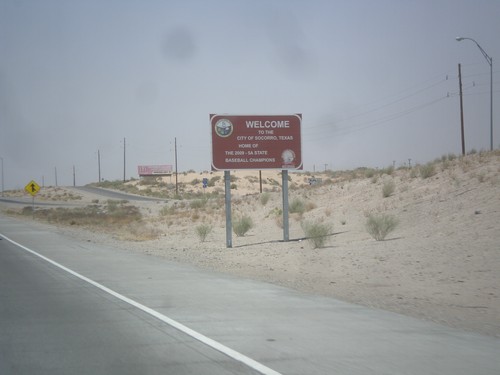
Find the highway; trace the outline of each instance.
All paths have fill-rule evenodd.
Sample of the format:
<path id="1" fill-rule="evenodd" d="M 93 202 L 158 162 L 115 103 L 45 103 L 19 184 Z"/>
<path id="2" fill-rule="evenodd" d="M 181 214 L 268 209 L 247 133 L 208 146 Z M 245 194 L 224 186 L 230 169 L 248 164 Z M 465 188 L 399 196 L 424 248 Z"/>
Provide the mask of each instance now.
<path id="1" fill-rule="evenodd" d="M 500 374 L 500 339 L 462 331 L 392 313 L 349 304 L 329 298 L 308 295 L 273 285 L 211 272 L 118 248 L 76 240 L 45 224 L 12 219 L 0 215 L 0 374 L 264 374 L 268 375 L 331 374 L 436 374 L 443 375 Z"/>
<path id="2" fill-rule="evenodd" d="M 152 202 L 165 201 L 166 199 L 136 195 L 122 192 L 95 187 L 89 186 L 80 186 L 78 187 L 74 187 L 69 189 L 74 189 L 76 192 L 81 191 L 110 199 L 120 200 L 139 201 L 148 201 Z"/>
<path id="3" fill-rule="evenodd" d="M 6 240 L 0 240 L 0 374 L 170 374 L 253 374 L 257 372 L 188 336 L 132 306 L 119 300 L 37 257 L 18 248 Z"/>

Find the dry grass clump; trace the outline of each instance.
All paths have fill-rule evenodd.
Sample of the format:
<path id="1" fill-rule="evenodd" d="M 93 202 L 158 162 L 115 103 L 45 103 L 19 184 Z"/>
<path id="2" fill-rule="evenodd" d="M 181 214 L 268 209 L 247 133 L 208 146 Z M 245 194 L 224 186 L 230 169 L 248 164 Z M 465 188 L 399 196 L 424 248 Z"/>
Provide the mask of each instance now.
<path id="1" fill-rule="evenodd" d="M 315 208 L 316 208 L 316 204 L 313 202 L 307 202 L 300 198 L 296 197 L 289 204 L 289 213 L 292 214 L 297 214 L 301 217 L 305 212 L 310 211 Z"/>
<path id="2" fill-rule="evenodd" d="M 420 166 L 419 169 L 420 176 L 422 179 L 426 179 L 435 175 L 435 167 L 434 163 L 427 163 L 427 164 Z"/>
<path id="3" fill-rule="evenodd" d="M 211 225 L 205 224 L 201 224 L 196 227 L 196 233 L 198 236 L 198 237 L 202 243 L 206 241 L 207 236 L 211 233 L 212 229 L 213 229 Z"/>
<path id="4" fill-rule="evenodd" d="M 390 196 L 394 193 L 396 187 L 395 182 L 391 179 L 387 179 L 389 180 L 384 181 L 382 189 L 382 194 L 384 198 L 386 198 Z"/>
<path id="5" fill-rule="evenodd" d="M 305 220 L 301 222 L 301 226 L 308 241 L 312 246 L 314 248 L 319 248 L 324 247 L 325 244 L 331 231 L 331 227 L 329 224 L 320 222 L 319 221 L 311 222 Z"/>
<path id="6" fill-rule="evenodd" d="M 260 195 L 260 202 L 264 207 L 267 204 L 270 198 L 270 194 L 269 192 L 265 192 Z"/>
<path id="7" fill-rule="evenodd" d="M 47 209 L 37 209 L 34 214 L 35 218 L 39 218 L 47 221 L 62 224 L 77 225 L 99 227 L 113 225 L 125 225 L 133 222 L 137 222 L 142 219 L 142 215 L 138 207 L 127 204 L 127 201 L 119 201 L 109 200 L 104 204 L 98 204 L 88 205 L 84 207 L 68 208 L 59 207 Z M 23 215 L 33 215 L 32 207 L 25 207 L 22 212 Z"/>
<path id="8" fill-rule="evenodd" d="M 366 223 L 366 228 L 368 232 L 375 240 L 379 241 L 383 241 L 389 233 L 393 231 L 397 227 L 398 223 L 397 218 L 391 215 L 385 214 L 377 215 L 369 214 Z"/>
<path id="9" fill-rule="evenodd" d="M 68 208 L 61 207 L 46 209 L 36 209 L 34 213 L 32 207 L 28 206 L 22 209 L 21 214 L 61 225 L 79 226 L 105 232 L 111 232 L 115 234 L 117 238 L 122 239 L 136 241 L 150 240 L 158 237 L 159 233 L 156 229 L 147 226 L 138 207 L 129 204 L 125 201 L 109 200 L 102 204 L 92 204 L 84 207 Z"/>
<path id="10" fill-rule="evenodd" d="M 233 221 L 233 230 L 235 234 L 239 237 L 241 237 L 245 235 L 253 226 L 254 225 L 252 220 L 250 216 L 245 215 Z"/>

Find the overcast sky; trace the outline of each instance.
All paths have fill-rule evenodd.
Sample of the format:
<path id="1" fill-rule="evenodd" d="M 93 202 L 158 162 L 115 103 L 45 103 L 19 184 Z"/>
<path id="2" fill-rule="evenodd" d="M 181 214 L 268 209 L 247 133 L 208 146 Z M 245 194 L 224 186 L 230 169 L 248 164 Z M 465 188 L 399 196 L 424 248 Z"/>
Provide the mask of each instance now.
<path id="1" fill-rule="evenodd" d="M 137 177 L 138 164 L 174 164 L 174 141 L 177 137 L 179 171 L 211 169 L 210 113 L 251 114 L 302 114 L 302 158 L 305 170 L 348 169 L 361 166 L 382 167 L 428 161 L 447 153 L 461 153 L 458 83 L 458 63 L 462 64 L 466 150 L 490 149 L 490 67 L 480 51 L 472 41 L 456 42 L 455 36 L 473 37 L 494 60 L 494 148 L 500 147 L 500 0 L 360 1 L 278 0 L 135 0 L 0 0 L 0 155 L 4 162 L 5 189 L 21 188 L 33 178 L 40 184 L 54 185 L 56 167 L 59 185 L 72 185 L 74 165 L 77 185 L 98 181 L 97 154 L 100 150 L 102 178 L 109 180 L 123 179 L 123 141 L 126 137 L 126 178 Z"/>

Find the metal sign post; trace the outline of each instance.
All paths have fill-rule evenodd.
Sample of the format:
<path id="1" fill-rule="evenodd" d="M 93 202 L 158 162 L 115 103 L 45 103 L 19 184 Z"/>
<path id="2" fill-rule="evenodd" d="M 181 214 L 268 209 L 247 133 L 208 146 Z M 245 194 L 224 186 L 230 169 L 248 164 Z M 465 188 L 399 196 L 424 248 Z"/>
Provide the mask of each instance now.
<path id="1" fill-rule="evenodd" d="M 232 248 L 232 231 L 231 208 L 231 202 L 230 175 L 230 171 L 224 171 L 225 189 L 225 200 L 226 222 L 226 248 Z"/>
<path id="2" fill-rule="evenodd" d="M 32 195 L 32 216 L 34 220 L 35 211 L 35 207 L 34 202 L 36 194 L 37 195 L 41 188 L 40 187 L 34 180 L 32 180 L 24 187 L 25 191 Z"/>
<path id="3" fill-rule="evenodd" d="M 283 241 L 285 242 L 289 241 L 289 221 L 288 212 L 289 208 L 288 199 L 288 170 L 282 170 L 282 193 L 283 199 L 282 197 L 283 205 Z"/>

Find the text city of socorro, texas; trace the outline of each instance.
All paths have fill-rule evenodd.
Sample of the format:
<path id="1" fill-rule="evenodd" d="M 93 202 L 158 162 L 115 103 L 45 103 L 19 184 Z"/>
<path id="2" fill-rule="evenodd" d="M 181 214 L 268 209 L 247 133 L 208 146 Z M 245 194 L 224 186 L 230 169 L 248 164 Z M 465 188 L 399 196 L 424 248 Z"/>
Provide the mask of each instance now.
<path id="1" fill-rule="evenodd" d="M 249 159 L 238 157 L 240 158 L 225 158 L 225 162 L 231 163 L 232 162 L 276 162 L 275 158 L 266 158 L 268 151 L 266 150 L 248 150 L 246 151 L 225 151 L 226 156 L 260 156 L 262 157 Z M 276 140 L 285 141 L 289 141 L 293 140 L 293 136 L 287 135 L 274 135 L 274 130 L 265 130 L 263 131 L 258 131 L 259 135 L 253 136 L 252 135 L 246 136 L 237 136 L 237 141 L 278 141 Z M 291 123 L 287 120 L 282 120 L 280 121 L 246 121 L 246 127 L 250 129 L 252 128 L 259 129 L 289 128 Z M 237 148 L 244 149 L 254 149 L 259 147 L 259 144 L 253 143 L 240 143 Z"/>

